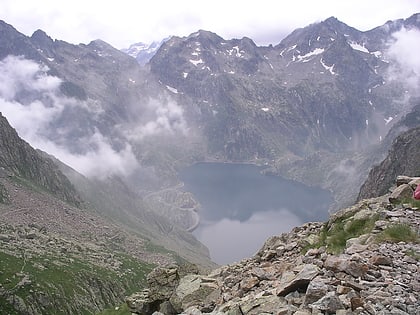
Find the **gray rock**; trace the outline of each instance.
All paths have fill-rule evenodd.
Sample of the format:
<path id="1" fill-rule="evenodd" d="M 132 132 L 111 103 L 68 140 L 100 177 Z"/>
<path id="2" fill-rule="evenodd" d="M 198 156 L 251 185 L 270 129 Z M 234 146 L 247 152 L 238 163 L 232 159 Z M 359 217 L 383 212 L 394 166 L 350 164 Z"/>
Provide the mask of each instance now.
<path id="1" fill-rule="evenodd" d="M 134 294 L 126 298 L 126 303 L 129 309 L 132 313 L 143 314 L 147 315 L 155 312 L 159 310 L 159 301 L 154 300 L 149 296 L 150 292 L 148 289 L 144 289 L 144 290 Z"/>
<path id="2" fill-rule="evenodd" d="M 405 199 L 411 199 L 413 194 L 413 190 L 409 184 L 403 184 L 399 186 L 391 193 L 391 194 L 389 197 L 389 201 L 392 203 L 397 203 L 404 200 Z"/>
<path id="3" fill-rule="evenodd" d="M 213 310 L 221 295 L 221 291 L 216 281 L 212 278 L 199 275 L 187 275 L 180 280 L 180 281 L 169 301 L 177 312 L 181 312 L 189 307 L 194 306 L 201 310 Z"/>
<path id="4" fill-rule="evenodd" d="M 317 276 L 311 281 L 310 282 L 307 288 L 304 303 L 306 305 L 308 305 L 312 303 L 317 301 L 324 296 L 325 296 L 329 289 L 327 284 L 327 280 L 323 277 Z"/>
<path id="5" fill-rule="evenodd" d="M 167 300 L 170 298 L 179 282 L 178 267 L 157 267 L 150 272 L 147 276 L 148 287 L 149 289 L 149 294 L 153 300 Z"/>
<path id="6" fill-rule="evenodd" d="M 392 266 L 392 258 L 382 255 L 374 255 L 369 259 L 369 263 L 370 263 L 374 265 L 379 265 Z"/>
<path id="7" fill-rule="evenodd" d="M 277 289 L 277 295 L 284 296 L 291 292 L 298 290 L 306 291 L 306 287 L 307 288 L 311 280 L 316 277 L 319 273 L 320 269 L 316 265 L 309 264 L 303 265 L 302 269 L 296 274 L 292 273 L 293 272 L 284 273 L 281 278 L 279 287 Z"/>
<path id="8" fill-rule="evenodd" d="M 317 310 L 325 312 L 329 314 L 334 314 L 337 310 L 345 308 L 344 307 L 340 300 L 334 293 L 335 292 L 328 292 L 326 295 L 317 301 L 311 304 L 310 306 L 313 310 Z"/>
<path id="9" fill-rule="evenodd" d="M 6 234 L 0 234 L 0 241 L 8 242 L 10 240 L 10 236 Z"/>
<path id="10" fill-rule="evenodd" d="M 241 309 L 243 313 L 241 314 L 254 315 L 258 315 L 262 313 L 277 314 L 277 310 L 281 309 L 287 306 L 284 300 L 279 297 L 275 296 L 263 296 L 261 297 L 257 297 L 249 300 L 241 304 Z"/>
<path id="11" fill-rule="evenodd" d="M 324 267 L 335 272 L 339 271 L 344 272 L 350 275 L 355 277 L 359 277 L 363 275 L 366 271 L 366 266 L 357 262 L 351 260 L 345 257 L 341 256 L 337 257 L 338 256 L 329 256 L 324 263 Z"/>

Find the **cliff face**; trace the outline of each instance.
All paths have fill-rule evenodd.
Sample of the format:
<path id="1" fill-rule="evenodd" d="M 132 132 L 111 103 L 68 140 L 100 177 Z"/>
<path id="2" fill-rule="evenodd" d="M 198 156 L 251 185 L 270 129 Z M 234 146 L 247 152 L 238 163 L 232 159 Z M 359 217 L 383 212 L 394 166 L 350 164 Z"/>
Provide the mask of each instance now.
<path id="1" fill-rule="evenodd" d="M 373 168 L 370 172 L 368 178 L 362 186 L 359 193 L 358 200 L 364 199 L 365 198 L 376 197 L 386 193 L 391 186 L 397 175 L 420 176 L 420 127 L 416 127 L 405 132 L 396 138 L 393 143 L 387 157 L 378 165 Z"/>
<path id="2" fill-rule="evenodd" d="M 4 176 L 6 172 L 14 176 L 20 177 L 29 181 L 48 191 L 61 199 L 74 205 L 80 205 L 81 200 L 75 189 L 68 179 L 62 174 L 52 160 L 44 157 L 27 143 L 20 138 L 17 133 L 9 124 L 6 118 L 0 113 L 0 162 L 1 172 Z M 2 195 L 6 196 L 6 191 Z"/>

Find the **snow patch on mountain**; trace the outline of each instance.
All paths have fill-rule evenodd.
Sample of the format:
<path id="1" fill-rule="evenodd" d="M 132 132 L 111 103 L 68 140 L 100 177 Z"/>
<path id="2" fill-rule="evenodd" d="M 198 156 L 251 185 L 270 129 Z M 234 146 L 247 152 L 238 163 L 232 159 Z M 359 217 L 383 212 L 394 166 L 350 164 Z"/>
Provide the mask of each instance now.
<path id="1" fill-rule="evenodd" d="M 331 66 L 326 65 L 323 60 L 322 57 L 320 61 L 320 62 L 323 67 L 333 75 L 339 75 L 335 72 L 334 71 L 334 66 L 335 66 L 334 64 Z"/>
<path id="2" fill-rule="evenodd" d="M 311 58 L 312 57 L 323 53 L 324 51 L 324 49 L 322 48 L 316 48 L 316 49 L 304 55 L 299 55 L 296 57 L 298 62 L 306 62 L 310 60 Z"/>
<path id="3" fill-rule="evenodd" d="M 204 62 L 201 58 L 198 60 L 194 60 L 190 59 L 189 62 L 190 62 L 194 65 L 196 66 L 200 64 L 203 64 Z"/>
<path id="4" fill-rule="evenodd" d="M 350 41 L 349 44 L 354 50 L 357 50 L 362 52 L 369 53 L 369 50 L 366 48 L 365 48 L 364 44 L 362 45 L 356 42 Z"/>

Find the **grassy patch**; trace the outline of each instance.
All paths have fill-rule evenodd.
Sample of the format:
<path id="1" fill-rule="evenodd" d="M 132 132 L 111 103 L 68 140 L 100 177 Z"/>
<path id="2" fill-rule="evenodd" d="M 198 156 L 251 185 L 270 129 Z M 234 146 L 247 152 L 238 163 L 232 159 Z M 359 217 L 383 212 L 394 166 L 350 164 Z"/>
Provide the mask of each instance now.
<path id="1" fill-rule="evenodd" d="M 128 255 L 115 252 L 115 256 L 122 264 L 118 270 L 109 269 L 75 257 L 68 257 L 64 255 L 52 256 L 43 255 L 27 257 L 25 262 L 24 256 L 14 256 L 0 251 L 0 282 L 9 295 L 17 296 L 24 300 L 36 305 L 43 314 L 57 314 L 57 308 L 79 314 L 92 314 L 90 299 L 91 292 L 95 292 L 96 298 L 102 299 L 103 307 L 113 307 L 115 303 L 123 303 L 123 297 L 140 290 L 146 285 L 146 276 L 154 266 L 140 261 Z M 13 307 L 3 297 L 0 301 L 0 314 L 14 314 Z M 18 285 L 25 277 L 30 280 L 24 285 Z M 38 304 L 38 298 L 42 294 L 44 303 Z M 114 295 L 113 300 L 108 298 L 108 294 Z M 112 314 L 126 314 L 121 312 Z"/>
<path id="2" fill-rule="evenodd" d="M 324 224 L 318 236 L 318 241 L 313 244 L 308 244 L 304 246 L 302 252 L 304 253 L 311 248 L 318 248 L 322 246 L 326 247 L 328 252 L 333 253 L 338 253 L 342 252 L 346 245 L 348 239 L 359 237 L 360 235 L 368 233 L 373 229 L 374 225 L 379 216 L 375 215 L 367 219 L 352 219 L 352 217 L 342 217 L 332 222 Z"/>
<path id="3" fill-rule="evenodd" d="M 408 206 L 415 208 L 419 208 L 420 210 L 420 200 L 417 200 L 413 198 L 404 198 L 402 199 L 397 201 L 396 203 L 398 204 L 405 205 L 410 205 Z"/>
<path id="4" fill-rule="evenodd" d="M 418 242 L 419 238 L 416 232 L 412 230 L 410 226 L 407 224 L 402 223 L 398 223 L 390 226 L 383 230 L 377 237 L 378 241 L 403 242 Z"/>
<path id="5" fill-rule="evenodd" d="M 122 305 L 115 308 L 106 309 L 96 315 L 130 315 L 132 314 L 129 310 L 127 305 L 126 304 L 122 304 Z"/>

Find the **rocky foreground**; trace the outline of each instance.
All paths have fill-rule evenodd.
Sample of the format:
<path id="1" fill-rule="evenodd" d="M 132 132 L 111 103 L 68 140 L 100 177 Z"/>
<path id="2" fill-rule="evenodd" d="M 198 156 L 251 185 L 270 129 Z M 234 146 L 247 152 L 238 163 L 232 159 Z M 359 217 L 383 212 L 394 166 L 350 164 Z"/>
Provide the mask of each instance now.
<path id="1" fill-rule="evenodd" d="M 253 257 L 231 265 L 223 266 L 206 275 L 185 272 L 176 267 L 160 267 L 152 271 L 147 278 L 149 287 L 127 298 L 126 302 L 131 312 L 138 314 L 228 314 L 232 315 L 249 314 L 292 314 L 296 315 L 319 314 L 420 314 L 420 252 L 419 233 L 420 217 L 419 204 L 411 198 L 413 188 L 420 184 L 420 178 L 398 177 L 398 187 L 390 194 L 377 198 L 363 200 L 351 207 L 337 212 L 325 223 L 308 223 L 294 229 L 289 233 L 271 237 Z"/>

